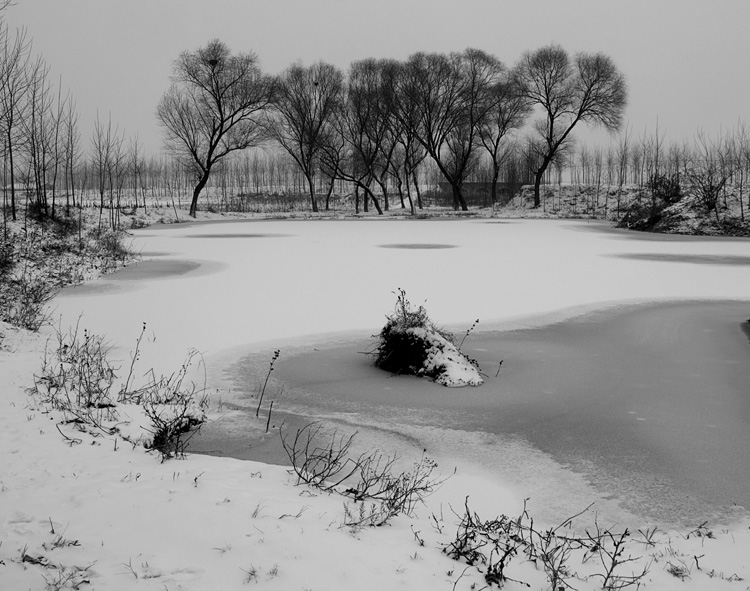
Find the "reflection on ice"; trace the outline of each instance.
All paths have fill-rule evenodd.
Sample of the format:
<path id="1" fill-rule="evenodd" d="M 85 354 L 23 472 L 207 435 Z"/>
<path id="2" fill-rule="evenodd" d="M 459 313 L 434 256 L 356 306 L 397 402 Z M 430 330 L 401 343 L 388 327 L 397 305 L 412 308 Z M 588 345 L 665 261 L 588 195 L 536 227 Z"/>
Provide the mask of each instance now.
<path id="1" fill-rule="evenodd" d="M 750 265 L 750 256 L 726 255 L 702 255 L 680 254 L 658 253 L 628 253 L 622 254 L 609 255 L 614 257 L 638 260 L 662 262 L 687 263 L 709 265 L 726 265 L 745 266 Z"/>
<path id="2" fill-rule="evenodd" d="M 378 245 L 382 248 L 405 249 L 430 250 L 456 248 L 456 245 L 429 243 L 400 243 L 398 244 L 386 244 Z"/>

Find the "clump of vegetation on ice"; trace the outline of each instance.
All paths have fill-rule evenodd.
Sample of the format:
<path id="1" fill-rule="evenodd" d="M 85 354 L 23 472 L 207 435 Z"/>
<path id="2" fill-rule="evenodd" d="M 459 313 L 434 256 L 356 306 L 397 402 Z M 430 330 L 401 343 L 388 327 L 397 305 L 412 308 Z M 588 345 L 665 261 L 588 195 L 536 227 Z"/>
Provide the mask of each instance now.
<path id="1" fill-rule="evenodd" d="M 413 309 L 402 288 L 396 293 L 397 301 L 393 313 L 387 317 L 386 324 L 379 334 L 379 342 L 374 353 L 376 366 L 392 373 L 429 377 L 442 385 L 456 387 L 469 385 L 477 386 L 483 383 L 479 371 L 477 362 L 466 355 L 455 345 L 451 334 L 436 327 L 429 317 L 423 305 Z"/>

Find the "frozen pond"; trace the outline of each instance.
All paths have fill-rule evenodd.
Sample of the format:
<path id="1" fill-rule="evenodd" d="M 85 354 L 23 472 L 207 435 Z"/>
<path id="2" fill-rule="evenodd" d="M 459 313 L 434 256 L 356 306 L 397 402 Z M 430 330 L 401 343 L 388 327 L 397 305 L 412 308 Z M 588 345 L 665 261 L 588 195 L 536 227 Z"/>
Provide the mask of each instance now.
<path id="1" fill-rule="evenodd" d="M 335 419 L 350 426 L 387 425 L 391 432 L 410 436 L 439 456 L 493 468 L 538 500 L 554 493 L 555 476 L 538 474 L 533 461 L 516 457 L 512 471 L 506 465 L 509 447 L 516 454 L 519 439 L 580 474 L 601 494 L 617 500 L 626 509 L 660 523 L 689 524 L 698 515 L 713 519 L 732 514 L 735 503 L 750 507 L 750 371 L 750 339 L 745 332 L 750 303 L 710 301 L 628 306 L 539 327 L 505 331 L 487 331 L 469 335 L 462 349 L 477 360 L 487 376 L 483 387 L 455 391 L 407 376 L 386 377 L 359 352 L 372 347 L 372 340 L 320 347 L 280 361 L 276 377 L 285 385 L 283 404 L 305 414 Z M 252 381 L 245 368 L 255 363 L 238 366 L 238 381 Z M 456 430 L 473 436 L 455 437 Z"/>
<path id="2" fill-rule="evenodd" d="M 681 520 L 682 511 L 667 511 L 670 504 L 692 511 L 717 510 L 739 500 L 749 486 L 747 357 L 750 345 L 741 325 L 750 317 L 750 240 L 652 236 L 613 230 L 598 221 L 460 220 L 247 221 L 154 227 L 134 232 L 134 246 L 144 253 L 144 262 L 93 285 L 65 290 L 55 301 L 64 326 L 78 319 L 91 331 L 106 334 L 124 360 L 145 321 L 150 335 L 142 356 L 159 370 L 172 372 L 190 346 L 204 353 L 210 386 L 223 387 L 225 399 L 244 404 L 267 365 L 270 349 L 283 349 L 278 373 L 290 383 L 274 410 L 329 417 L 338 424 L 364 428 L 377 445 L 422 446 L 485 469 L 493 477 L 516 484 L 520 494 L 540 499 L 570 496 L 569 508 L 589 504 L 593 492 L 632 511 L 656 498 L 642 515 Z M 467 340 L 465 349 L 478 358 L 490 380 L 477 390 L 448 390 L 432 384 L 381 375 L 358 353 L 391 310 L 399 287 L 414 304 L 425 304 L 433 319 L 460 334 L 478 317 L 480 326 Z M 233 438 L 219 451 L 239 456 L 256 453 Z M 736 462 L 736 479 L 723 485 L 721 469 Z M 325 363 L 314 353 L 339 355 Z M 498 377 L 494 378 L 499 358 L 506 360 Z M 298 361 L 282 365 L 296 353 Z"/>

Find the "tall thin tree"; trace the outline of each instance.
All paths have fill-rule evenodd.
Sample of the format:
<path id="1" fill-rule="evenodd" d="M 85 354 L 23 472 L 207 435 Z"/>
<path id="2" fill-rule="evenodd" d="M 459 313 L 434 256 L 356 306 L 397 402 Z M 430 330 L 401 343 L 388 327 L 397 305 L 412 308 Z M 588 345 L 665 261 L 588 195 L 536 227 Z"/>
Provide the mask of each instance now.
<path id="1" fill-rule="evenodd" d="M 25 97 L 29 81 L 26 74 L 29 64 L 31 47 L 26 37 L 26 30 L 16 30 L 15 35 L 11 35 L 6 25 L 3 24 L 0 48 L 0 127 L 3 137 L 3 142 L 8 165 L 11 214 L 13 220 L 17 220 L 16 193 L 16 169 L 19 145 L 21 140 L 20 125 L 25 115 Z"/>

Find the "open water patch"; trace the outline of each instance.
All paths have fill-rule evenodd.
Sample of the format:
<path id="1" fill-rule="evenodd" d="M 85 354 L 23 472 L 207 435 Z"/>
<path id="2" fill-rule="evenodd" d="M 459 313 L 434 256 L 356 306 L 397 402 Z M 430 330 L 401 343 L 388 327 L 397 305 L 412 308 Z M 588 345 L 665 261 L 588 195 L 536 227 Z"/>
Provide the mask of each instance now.
<path id="1" fill-rule="evenodd" d="M 650 253 L 623 253 L 625 254 L 603 255 L 605 256 L 643 261 L 682 263 L 710 265 L 750 266 L 750 256 L 732 255 L 708 255 L 686 254 Z"/>
<path id="2" fill-rule="evenodd" d="M 427 250 L 456 248 L 456 245 L 433 243 L 396 243 L 392 244 L 385 244 L 379 245 L 380 248 L 399 249 L 422 249 Z"/>

